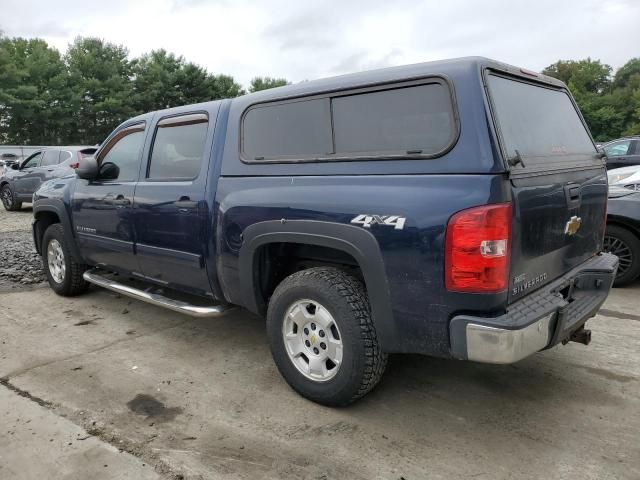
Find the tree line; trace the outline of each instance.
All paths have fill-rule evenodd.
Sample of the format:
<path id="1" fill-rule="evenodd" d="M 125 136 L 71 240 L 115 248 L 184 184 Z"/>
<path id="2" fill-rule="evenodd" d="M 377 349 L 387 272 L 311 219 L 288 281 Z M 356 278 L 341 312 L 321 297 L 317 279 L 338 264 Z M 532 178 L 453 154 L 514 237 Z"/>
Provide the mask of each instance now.
<path id="1" fill-rule="evenodd" d="M 199 66 L 162 49 L 131 59 L 127 48 L 96 38 L 77 38 L 63 54 L 40 39 L 8 38 L 0 35 L 0 143 L 33 145 L 94 144 L 101 142 L 117 125 L 128 118 L 145 112 L 193 103 L 237 96 L 246 93 L 240 84 L 230 75 L 214 74 Z M 589 58 L 585 60 L 557 61 L 542 72 L 561 80 L 569 86 L 596 140 L 603 141 L 626 135 L 640 134 L 640 58 L 632 59 L 614 73 L 609 65 Z M 247 90 L 251 92 L 288 84 L 284 78 L 255 77 Z"/>
<path id="2" fill-rule="evenodd" d="M 640 135 L 640 58 L 631 59 L 614 73 L 612 67 L 599 61 L 588 58 L 580 61 L 559 61 L 544 69 L 543 73 L 561 80 L 566 83 L 574 96 L 591 131 L 595 141 L 605 141 L 628 135 Z"/>
<path id="3" fill-rule="evenodd" d="M 63 54 L 40 39 L 9 38 L 0 36 L 0 144 L 49 145 L 91 145 L 101 142 L 121 122 L 133 116 L 150 111 L 199 102 L 239 96 L 246 93 L 242 87 L 231 75 L 211 74 L 206 69 L 161 49 L 130 60 L 127 48 L 95 38 L 77 38 Z M 287 84 L 286 78 L 256 77 L 251 81 L 248 91 L 252 92 Z"/>

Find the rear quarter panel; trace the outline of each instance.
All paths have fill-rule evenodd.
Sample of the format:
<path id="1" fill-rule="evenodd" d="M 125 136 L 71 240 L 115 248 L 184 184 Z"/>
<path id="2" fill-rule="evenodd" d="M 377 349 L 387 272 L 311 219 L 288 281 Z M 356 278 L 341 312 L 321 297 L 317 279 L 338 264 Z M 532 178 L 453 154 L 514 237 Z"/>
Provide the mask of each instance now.
<path id="1" fill-rule="evenodd" d="M 451 62 L 441 74 L 452 86 L 459 126 L 456 144 L 444 155 L 431 159 L 410 159 L 282 163 L 246 163 L 240 160 L 240 123 L 243 112 L 252 104 L 277 98 L 277 90 L 260 92 L 232 100 L 221 113 L 221 120 L 226 126 L 226 132 L 216 142 L 220 157 L 214 205 L 217 236 L 215 242 L 217 276 L 227 301 L 245 306 L 251 303 L 242 294 L 243 280 L 239 272 L 239 258 L 243 232 L 250 226 L 260 222 L 279 220 L 315 220 L 347 225 L 359 214 L 396 215 L 407 218 L 402 231 L 386 225 L 374 225 L 368 230 L 375 237 L 386 274 L 390 318 L 374 318 L 374 322 L 388 322 L 394 334 L 381 340 L 384 349 L 390 352 L 415 352 L 449 357 L 448 321 L 455 312 L 497 312 L 506 305 L 506 293 L 495 295 L 473 295 L 447 292 L 444 287 L 443 248 L 447 220 L 457 211 L 477 205 L 509 201 L 510 194 L 503 164 L 491 135 L 492 126 L 487 116 L 480 62 Z M 296 96 L 357 87 L 426 77 L 424 67 L 419 65 L 373 72 L 365 79 L 360 76 L 344 76 L 331 80 L 297 84 L 286 88 L 287 95 Z"/>
<path id="2" fill-rule="evenodd" d="M 247 302 L 240 295 L 243 280 L 239 274 L 238 264 L 242 232 L 255 223 L 271 220 L 311 220 L 349 224 L 358 214 L 398 215 L 407 218 L 402 231 L 386 225 L 373 225 L 369 230 L 378 243 L 389 286 L 388 294 L 393 319 L 382 319 L 393 323 L 393 343 L 383 341 L 386 350 L 397 352 L 416 352 L 447 356 L 449 348 L 448 321 L 453 312 L 497 309 L 506 299 L 500 295 L 474 295 L 449 293 L 444 288 L 443 249 L 446 224 L 452 213 L 472 206 L 502 201 L 508 193 L 502 175 L 367 175 L 363 176 L 344 176 L 234 177 L 220 179 L 217 192 L 218 228 L 217 249 L 219 253 L 218 272 L 229 302 L 243 305 Z"/>

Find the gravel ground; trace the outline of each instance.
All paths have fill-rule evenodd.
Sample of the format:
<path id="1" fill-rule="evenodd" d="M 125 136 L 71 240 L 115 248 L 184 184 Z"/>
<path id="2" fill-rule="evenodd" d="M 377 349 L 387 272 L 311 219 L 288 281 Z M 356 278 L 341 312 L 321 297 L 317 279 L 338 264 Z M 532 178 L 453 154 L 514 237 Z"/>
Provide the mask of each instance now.
<path id="1" fill-rule="evenodd" d="M 44 282 L 45 278 L 40 257 L 35 251 L 31 231 L 32 208 L 25 208 L 17 212 L 8 212 L 0 207 L 0 290 L 9 290 L 30 285 L 35 285 Z"/>

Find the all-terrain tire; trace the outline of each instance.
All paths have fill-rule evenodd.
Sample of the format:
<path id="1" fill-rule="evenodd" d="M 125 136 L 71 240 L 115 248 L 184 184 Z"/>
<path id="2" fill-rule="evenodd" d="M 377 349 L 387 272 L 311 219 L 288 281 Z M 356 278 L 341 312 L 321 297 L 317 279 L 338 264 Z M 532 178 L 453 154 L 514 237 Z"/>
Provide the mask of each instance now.
<path id="1" fill-rule="evenodd" d="M 330 267 L 317 267 L 295 273 L 286 278 L 278 285 L 270 299 L 267 316 L 267 329 L 273 358 L 281 374 L 292 388 L 304 397 L 321 404 L 331 406 L 345 406 L 365 395 L 376 386 L 382 376 L 387 364 L 387 354 L 381 350 L 371 315 L 370 306 L 365 288 L 359 280 L 339 269 Z M 336 373 L 330 379 L 321 381 L 309 378 L 301 372 L 285 345 L 284 333 L 284 325 L 293 305 L 309 301 L 328 311 L 337 327 L 342 345 L 342 360 Z M 314 309 L 310 315 L 316 314 Z"/>
<path id="2" fill-rule="evenodd" d="M 83 278 L 83 273 L 87 270 L 88 266 L 78 262 L 73 257 L 69 248 L 68 241 L 65 237 L 64 230 L 61 224 L 57 223 L 49 226 L 45 231 L 42 242 L 42 255 L 43 265 L 48 282 L 51 287 L 58 295 L 65 296 L 75 296 L 85 292 L 89 285 Z M 58 257 L 53 261 L 61 267 L 55 272 L 55 267 L 51 267 L 49 260 L 49 256 L 56 253 L 58 251 Z M 56 249 L 59 246 L 61 250 Z M 52 246 L 56 248 L 50 248 Z"/>
<path id="3" fill-rule="evenodd" d="M 19 211 L 22 207 L 22 202 L 17 200 L 15 194 L 11 188 L 9 184 L 4 184 L 0 190 L 0 196 L 5 210 L 10 211 Z"/>
<path id="4" fill-rule="evenodd" d="M 615 225 L 608 225 L 606 229 L 605 238 L 605 251 L 615 254 L 619 256 L 619 269 L 613 285 L 617 287 L 627 285 L 635 280 L 640 274 L 640 240 L 636 234 L 626 228 Z"/>

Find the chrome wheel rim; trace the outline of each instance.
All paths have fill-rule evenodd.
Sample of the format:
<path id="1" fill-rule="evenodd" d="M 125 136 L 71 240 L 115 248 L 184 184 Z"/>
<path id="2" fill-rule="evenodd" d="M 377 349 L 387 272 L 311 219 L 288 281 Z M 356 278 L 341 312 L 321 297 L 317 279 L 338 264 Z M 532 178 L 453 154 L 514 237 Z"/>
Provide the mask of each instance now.
<path id="1" fill-rule="evenodd" d="M 2 198 L 3 203 L 6 208 L 10 208 L 12 205 L 12 193 L 10 188 L 8 187 L 4 187 L 1 192 Z"/>
<path id="2" fill-rule="evenodd" d="M 64 257 L 64 253 L 60 243 L 56 239 L 52 239 L 49 243 L 47 249 L 47 259 L 49 271 L 52 277 L 56 283 L 62 283 L 65 277 L 66 267 Z"/>
<path id="3" fill-rule="evenodd" d="M 308 379 L 319 382 L 327 381 L 335 377 L 339 370 L 343 357 L 343 344 L 341 335 L 335 320 L 328 310 L 318 302 L 306 299 L 297 301 L 289 307 L 285 316 L 282 329 L 284 345 L 289 358 L 298 371 Z"/>
<path id="4" fill-rule="evenodd" d="M 619 259 L 619 265 L 616 277 L 622 277 L 631 267 L 634 260 L 632 251 L 629 246 L 618 237 L 609 236 L 605 236 L 603 248 L 604 251 L 616 255 Z"/>

